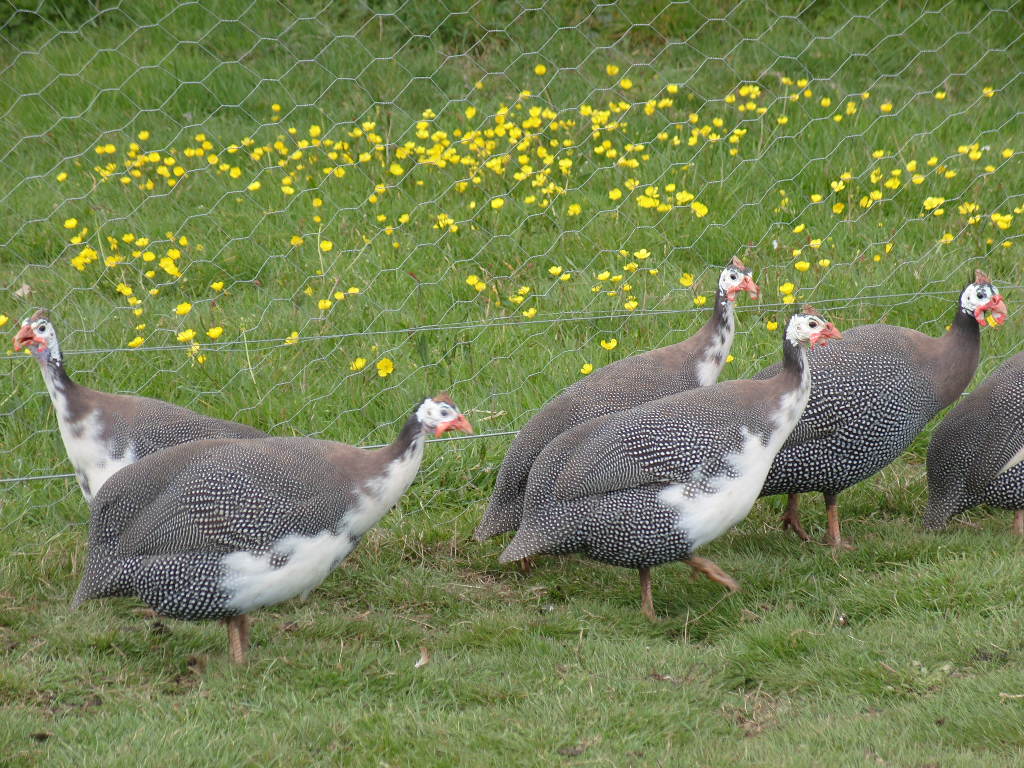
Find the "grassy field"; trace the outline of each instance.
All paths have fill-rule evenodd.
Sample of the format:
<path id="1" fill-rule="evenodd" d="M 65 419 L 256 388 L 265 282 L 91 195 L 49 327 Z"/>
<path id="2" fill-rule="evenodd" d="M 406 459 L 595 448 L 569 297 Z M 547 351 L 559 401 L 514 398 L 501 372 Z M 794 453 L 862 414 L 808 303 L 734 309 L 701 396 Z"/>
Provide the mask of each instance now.
<path id="1" fill-rule="evenodd" d="M 1024 759 L 1024 614 L 1018 594 L 1024 568 L 1008 514 L 975 513 L 979 527 L 923 533 L 925 435 L 892 467 L 841 497 L 845 532 L 859 548 L 839 556 L 780 531 L 781 499 L 762 500 L 747 520 L 705 550 L 744 586 L 732 597 L 679 564 L 655 570 L 656 624 L 641 618 L 636 574 L 573 558 L 546 558 L 529 577 L 496 565 L 502 542 L 471 542 L 511 434 L 552 395 L 593 367 L 690 335 L 704 320 L 720 266 L 737 254 L 753 267 L 765 298 L 739 307 L 740 332 L 724 377 L 744 377 L 779 358 L 779 325 L 800 302 L 811 301 L 841 328 L 882 320 L 940 335 L 973 268 L 986 269 L 1016 312 L 1024 273 L 1024 5 L 967 3 L 625 2 L 617 5 L 478 3 L 176 3 L 147 0 L 131 4 L 45 4 L 36 14 L 0 11 L 0 334 L 12 334 L 33 307 L 50 306 L 75 380 L 101 389 L 152 395 L 284 435 L 313 435 L 360 444 L 386 443 L 423 395 L 448 388 L 484 437 L 435 443 L 409 496 L 307 602 L 293 601 L 255 615 L 252 659 L 244 669 L 228 664 L 222 626 L 148 619 L 128 600 L 67 609 L 84 561 L 87 509 L 71 478 L 68 463 L 34 362 L 10 353 L 0 365 L 0 765 L 516 765 L 1011 766 Z M 979 379 L 1024 344 L 1014 317 L 984 334 Z M 823 528 L 820 499 L 807 502 L 812 534 Z"/>

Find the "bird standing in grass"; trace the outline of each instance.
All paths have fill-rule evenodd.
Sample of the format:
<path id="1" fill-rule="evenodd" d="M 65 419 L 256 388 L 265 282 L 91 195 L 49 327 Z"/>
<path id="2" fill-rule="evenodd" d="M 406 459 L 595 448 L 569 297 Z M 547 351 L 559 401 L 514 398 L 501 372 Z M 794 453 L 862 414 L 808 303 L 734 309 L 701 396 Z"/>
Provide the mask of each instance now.
<path id="1" fill-rule="evenodd" d="M 790 494 L 783 523 L 805 541 L 810 539 L 799 521 L 799 493 L 817 491 L 824 494 L 828 519 L 827 543 L 835 548 L 853 548 L 841 536 L 837 499 L 839 493 L 878 472 L 901 455 L 932 418 L 959 397 L 974 375 L 980 356 L 980 327 L 987 326 L 986 311 L 998 325 L 1005 321 L 1007 310 L 1002 297 L 989 278 L 979 270 L 961 293 L 950 330 L 938 339 L 908 328 L 879 324 L 860 326 L 844 332 L 843 341 L 808 355 L 813 385 L 811 397 L 803 417 L 775 459 L 760 495 Z M 778 375 L 778 364 L 759 373 L 755 378 L 766 378 Z"/>
<path id="2" fill-rule="evenodd" d="M 44 381 L 56 413 L 61 437 L 86 501 L 90 501 L 107 480 L 120 469 L 158 450 L 190 441 L 220 438 L 264 438 L 265 433 L 247 425 L 201 415 L 189 409 L 151 398 L 107 393 L 87 388 L 74 382 L 65 370 L 56 331 L 45 310 L 38 310 L 26 321 L 14 337 L 14 350 L 29 349 L 40 365 Z"/>
<path id="3" fill-rule="evenodd" d="M 949 412 L 933 434 L 927 455 L 928 503 L 924 518 L 925 528 L 943 529 L 950 519 L 981 503 L 1016 512 L 1012 531 L 1024 537 L 1024 351 L 1004 363 L 968 396 Z"/>
<path id="4" fill-rule="evenodd" d="M 520 431 L 510 447 L 499 471 L 491 501 L 474 535 L 480 541 L 518 528 L 522 516 L 524 495 L 531 466 L 538 455 L 556 437 L 591 418 L 628 409 L 649 401 L 690 389 L 715 383 L 727 359 L 735 334 L 735 303 L 737 294 L 745 291 L 755 299 L 760 296 L 750 270 L 736 257 L 720 273 L 713 315 L 698 332 L 686 340 L 614 362 L 579 380 L 543 406 Z"/>
<path id="5" fill-rule="evenodd" d="M 562 434 L 541 452 L 531 468 L 520 529 L 500 558 L 503 563 L 538 554 L 582 553 L 603 563 L 639 569 L 642 594 L 641 611 L 653 620 L 650 568 L 678 559 L 734 591 L 739 585 L 713 562 L 696 556 L 696 550 L 726 532 L 748 514 L 775 456 L 798 421 L 808 399 L 811 385 L 804 347 L 840 338 L 837 328 L 809 307 L 791 317 L 783 335 L 783 365 L 776 376 L 766 381 L 736 380 L 693 389 L 588 421 Z"/>
<path id="6" fill-rule="evenodd" d="M 207 440 L 179 445 L 144 458 L 114 474 L 92 501 L 87 565 L 73 605 L 88 599 L 118 596 L 137 596 L 160 615 L 187 620 L 226 619 L 232 660 L 243 662 L 248 644 L 250 611 L 310 592 L 354 549 L 361 537 L 395 505 L 415 478 L 422 460 L 426 431 L 438 437 L 450 429 L 472 432 L 471 424 L 444 393 L 421 402 L 390 445 L 372 451 L 336 442 L 304 438 L 268 438 L 260 440 Z"/>

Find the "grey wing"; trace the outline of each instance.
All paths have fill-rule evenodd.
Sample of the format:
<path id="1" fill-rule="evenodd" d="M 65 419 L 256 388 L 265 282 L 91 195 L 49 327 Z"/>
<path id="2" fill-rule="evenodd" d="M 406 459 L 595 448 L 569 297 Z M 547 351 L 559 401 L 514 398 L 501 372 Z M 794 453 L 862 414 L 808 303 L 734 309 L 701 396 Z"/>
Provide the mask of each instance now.
<path id="1" fill-rule="evenodd" d="M 147 471 L 169 452 L 180 452 L 185 446 L 154 454 L 116 474 L 117 484 L 101 499 L 102 508 L 94 509 L 94 521 L 107 521 L 106 531 L 100 531 L 122 556 L 168 554 L 187 551 L 261 551 L 286 534 L 312 535 L 324 529 L 332 518 L 340 518 L 347 500 L 341 495 L 327 497 L 311 479 L 330 471 L 315 454 L 275 455 L 232 442 L 207 450 L 184 467 L 184 471 L 166 473 L 170 478 L 142 504 L 138 503 L 132 490 L 136 482 L 145 482 Z M 202 445 L 217 445 L 222 441 L 211 441 Z"/>
<path id="2" fill-rule="evenodd" d="M 712 403 L 700 402 L 708 398 L 689 398 L 685 394 L 660 400 L 643 407 L 615 415 L 590 436 L 566 434 L 567 439 L 579 439 L 579 447 L 564 463 L 553 486 L 556 499 L 566 500 L 655 483 L 695 483 L 723 472 L 731 446 L 738 447 L 744 440 L 744 427 L 723 414 L 723 410 Z"/>
<path id="3" fill-rule="evenodd" d="M 979 461 L 973 473 L 972 486 L 976 481 L 979 489 L 984 488 L 998 476 L 1010 461 L 1018 456 L 1024 449 L 1024 371 L 1018 371 L 1012 379 L 993 389 L 988 404 L 988 418 L 984 426 L 972 428 L 972 433 L 977 434 L 982 445 L 976 448 Z"/>

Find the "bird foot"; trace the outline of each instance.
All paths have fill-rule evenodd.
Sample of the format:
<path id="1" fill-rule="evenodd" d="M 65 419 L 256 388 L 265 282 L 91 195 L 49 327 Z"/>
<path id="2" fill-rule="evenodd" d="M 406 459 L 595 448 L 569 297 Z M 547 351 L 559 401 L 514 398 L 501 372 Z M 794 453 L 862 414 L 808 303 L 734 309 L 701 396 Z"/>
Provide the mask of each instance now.
<path id="1" fill-rule="evenodd" d="M 529 557 L 525 557 L 518 561 L 518 565 L 520 573 L 525 576 L 530 574 L 534 566 L 534 561 Z"/>
<path id="2" fill-rule="evenodd" d="M 741 586 L 735 580 L 722 570 L 717 564 L 710 560 L 698 557 L 693 557 L 685 562 L 694 570 L 694 575 L 696 578 L 697 573 L 701 573 L 711 580 L 723 585 L 731 592 L 735 592 L 739 590 Z"/>
<path id="3" fill-rule="evenodd" d="M 826 536 L 825 540 L 822 543 L 822 545 L 831 547 L 835 551 L 856 551 L 857 547 L 847 540 L 840 537 L 836 537 Z"/>
<path id="4" fill-rule="evenodd" d="M 798 517 L 791 517 L 788 513 L 782 517 L 783 530 L 792 530 L 802 541 L 807 542 L 812 540 L 810 536 L 805 531 Z"/>

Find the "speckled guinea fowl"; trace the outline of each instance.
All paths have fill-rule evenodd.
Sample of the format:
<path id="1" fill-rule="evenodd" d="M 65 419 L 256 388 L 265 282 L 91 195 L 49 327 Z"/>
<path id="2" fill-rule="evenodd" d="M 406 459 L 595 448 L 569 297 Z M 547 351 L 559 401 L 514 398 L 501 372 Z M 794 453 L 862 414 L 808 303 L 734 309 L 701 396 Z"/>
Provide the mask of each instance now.
<path id="1" fill-rule="evenodd" d="M 904 327 L 876 324 L 856 327 L 844 332 L 843 341 L 808 354 L 813 384 L 812 394 L 803 417 L 775 459 L 760 495 L 790 494 L 783 526 L 792 528 L 803 540 L 810 540 L 799 521 L 799 494 L 814 491 L 824 494 L 828 518 L 827 542 L 834 547 L 851 548 L 841 537 L 837 500 L 838 493 L 869 477 L 896 459 L 939 411 L 954 401 L 972 379 L 980 355 L 980 326 L 986 325 L 985 312 L 990 311 L 999 324 L 1005 320 L 1006 308 L 1000 293 L 980 270 L 962 292 L 950 330 L 938 339 Z M 755 378 L 767 378 L 777 374 L 777 365 L 760 372 Z"/>
<path id="2" fill-rule="evenodd" d="M 107 479 L 122 468 L 156 451 L 185 442 L 217 438 L 264 438 L 265 433 L 247 425 L 201 415 L 186 408 L 149 398 L 101 392 L 76 384 L 66 372 L 56 332 L 45 311 L 40 309 L 23 325 L 14 338 L 14 349 L 29 348 L 39 363 L 45 384 L 56 412 L 61 436 L 85 498 L 89 502 Z"/>
<path id="3" fill-rule="evenodd" d="M 522 514 L 523 498 L 532 462 L 554 438 L 590 418 L 630 408 L 661 397 L 716 382 L 730 350 L 735 334 L 734 304 L 737 292 L 746 291 L 756 299 L 760 293 L 751 271 L 735 256 L 731 264 L 721 271 L 713 315 L 698 332 L 684 341 L 623 359 L 597 370 L 569 387 L 542 407 L 519 432 L 509 449 L 497 476 L 494 492 L 487 510 L 474 535 L 480 541 L 518 527 Z"/>
<path id="4" fill-rule="evenodd" d="M 803 412 L 811 385 L 803 346 L 840 337 L 835 327 L 808 308 L 789 319 L 783 339 L 783 365 L 777 376 L 765 381 L 735 380 L 677 393 L 627 410 L 594 418 L 558 436 L 537 458 L 530 473 L 520 530 L 500 558 L 503 563 L 535 555 L 580 552 L 603 563 L 640 569 L 643 613 L 653 618 L 649 568 L 679 559 L 733 590 L 738 585 L 710 560 L 694 556 L 697 549 L 721 535 L 747 515 L 774 457 Z"/>
<path id="5" fill-rule="evenodd" d="M 400 499 L 414 479 L 422 461 L 425 431 L 432 429 L 437 436 L 450 429 L 472 432 L 469 422 L 444 393 L 419 404 L 392 444 L 373 451 L 334 442 L 305 438 L 268 438 L 256 440 L 206 440 L 170 447 L 120 470 L 100 489 L 92 503 L 88 556 L 85 571 L 73 605 L 92 598 L 136 595 L 160 615 L 186 620 L 227 619 L 232 659 L 242 662 L 248 640 L 248 612 L 312 591 L 351 552 L 363 535 Z"/>
<path id="6" fill-rule="evenodd" d="M 927 455 L 928 503 L 924 516 L 925 528 L 943 529 L 951 518 L 981 504 L 1016 511 L 1013 532 L 1024 536 L 1024 351 L 1005 362 L 968 396 L 949 412 L 933 434 Z"/>

